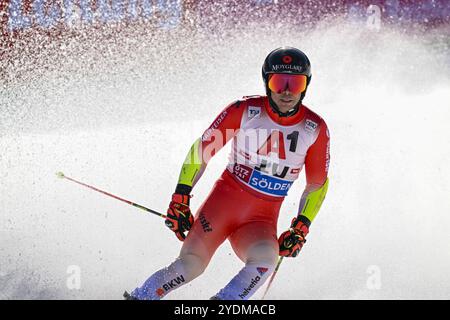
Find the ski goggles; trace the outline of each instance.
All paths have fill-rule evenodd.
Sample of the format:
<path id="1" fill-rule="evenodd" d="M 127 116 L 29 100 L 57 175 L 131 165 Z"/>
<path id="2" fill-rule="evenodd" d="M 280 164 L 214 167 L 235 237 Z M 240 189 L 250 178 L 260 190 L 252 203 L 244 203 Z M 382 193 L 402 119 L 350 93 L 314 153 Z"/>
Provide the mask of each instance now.
<path id="1" fill-rule="evenodd" d="M 287 90 L 291 93 L 295 95 L 305 91 L 307 84 L 307 78 L 305 75 L 285 74 L 276 73 L 269 75 L 268 86 L 271 91 L 279 94 Z"/>

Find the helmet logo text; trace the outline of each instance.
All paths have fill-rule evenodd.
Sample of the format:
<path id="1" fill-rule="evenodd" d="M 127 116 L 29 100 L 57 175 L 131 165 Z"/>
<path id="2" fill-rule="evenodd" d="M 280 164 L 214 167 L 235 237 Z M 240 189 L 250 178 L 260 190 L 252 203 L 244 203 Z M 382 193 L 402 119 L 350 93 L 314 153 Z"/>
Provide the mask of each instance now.
<path id="1" fill-rule="evenodd" d="M 276 71 L 291 70 L 299 72 L 303 71 L 302 70 L 302 66 L 296 65 L 289 65 L 284 64 L 280 65 L 273 65 L 272 67 L 272 71 Z"/>

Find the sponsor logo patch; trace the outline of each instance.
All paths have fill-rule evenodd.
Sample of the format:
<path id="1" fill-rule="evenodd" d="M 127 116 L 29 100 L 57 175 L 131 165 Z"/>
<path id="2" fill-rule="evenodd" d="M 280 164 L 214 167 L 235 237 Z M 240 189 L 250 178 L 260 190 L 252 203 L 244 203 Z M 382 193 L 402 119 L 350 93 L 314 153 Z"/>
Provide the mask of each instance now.
<path id="1" fill-rule="evenodd" d="M 286 196 L 289 190 L 293 183 L 293 181 L 284 180 L 268 175 L 264 174 L 258 170 L 254 170 L 251 168 L 244 165 L 234 164 L 232 173 L 238 178 L 253 188 L 263 192 L 269 194 L 276 196 Z"/>
<path id="2" fill-rule="evenodd" d="M 247 183 L 250 181 L 250 177 L 253 170 L 251 168 L 244 165 L 234 164 L 233 170 L 233 174 L 237 176 L 240 179 Z"/>
<path id="3" fill-rule="evenodd" d="M 205 141 L 210 139 L 212 134 L 213 134 L 214 130 L 216 130 L 227 115 L 227 111 L 225 109 L 216 119 L 212 125 L 206 130 L 202 136 L 202 141 Z"/>
<path id="4" fill-rule="evenodd" d="M 249 106 L 248 109 L 248 118 L 256 118 L 254 119 L 260 118 L 261 111 L 261 107 L 253 106 Z"/>
<path id="5" fill-rule="evenodd" d="M 318 124 L 315 122 L 309 119 L 306 119 L 305 124 L 305 130 L 310 132 L 314 132 L 317 128 Z"/>
<path id="6" fill-rule="evenodd" d="M 280 179 L 275 178 L 271 176 L 262 174 L 260 171 L 254 170 L 251 176 L 249 185 L 258 190 L 272 195 L 279 196 L 287 196 L 287 193 L 294 181 L 288 181 Z"/>
<path id="7" fill-rule="evenodd" d="M 257 277 L 252 279 L 250 285 L 248 287 L 244 288 L 244 291 L 240 294 L 239 295 L 240 298 L 243 299 L 246 297 L 257 284 L 261 279 L 258 275 Z"/>
<path id="8" fill-rule="evenodd" d="M 209 232 L 213 231 L 209 222 L 207 221 L 203 212 L 201 212 L 199 216 L 199 219 L 200 221 L 204 232 Z"/>
<path id="9" fill-rule="evenodd" d="M 165 293 L 174 288 L 185 282 L 184 276 L 182 275 L 181 275 L 176 278 L 173 279 L 165 284 L 161 287 L 156 290 L 156 292 L 158 295 L 158 296 L 162 297 Z"/>
<path id="10" fill-rule="evenodd" d="M 268 268 L 262 267 L 257 267 L 258 274 L 259 273 L 262 277 L 268 270 Z"/>

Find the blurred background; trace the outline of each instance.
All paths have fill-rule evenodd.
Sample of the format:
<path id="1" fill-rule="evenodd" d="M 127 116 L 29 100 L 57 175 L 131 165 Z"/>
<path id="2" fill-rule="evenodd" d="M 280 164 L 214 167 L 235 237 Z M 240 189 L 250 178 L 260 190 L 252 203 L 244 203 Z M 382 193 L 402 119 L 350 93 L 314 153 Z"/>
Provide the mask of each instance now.
<path id="1" fill-rule="evenodd" d="M 246 95 L 265 94 L 260 70 L 264 59 L 271 50 L 284 45 L 301 48 L 311 59 L 313 76 L 304 103 L 327 120 L 331 137 L 330 188 L 299 258 L 285 259 L 266 298 L 273 299 L 450 299 L 450 200 L 450 170 L 447 165 L 450 154 L 450 2 L 445 0 L 314 1 L 238 0 L 231 1 L 131 0 L 0 0 L 0 299 L 121 299 L 123 291 L 136 288 L 153 272 L 169 264 L 179 253 L 180 244 L 158 216 L 151 216 L 118 201 L 56 177 L 57 171 L 164 213 L 174 190 L 181 165 L 189 148 L 227 104 Z M 227 241 L 217 252 L 204 275 L 169 295 L 166 299 L 208 299 L 229 281 L 242 266 Z M 193 192 L 192 209 L 196 211 L 223 170 L 231 147 L 227 144 L 211 162 Z M 287 228 L 296 211 L 306 181 L 302 175 L 283 204 L 278 226 L 279 234 Z M 261 298 L 263 289 L 252 298 Z"/>

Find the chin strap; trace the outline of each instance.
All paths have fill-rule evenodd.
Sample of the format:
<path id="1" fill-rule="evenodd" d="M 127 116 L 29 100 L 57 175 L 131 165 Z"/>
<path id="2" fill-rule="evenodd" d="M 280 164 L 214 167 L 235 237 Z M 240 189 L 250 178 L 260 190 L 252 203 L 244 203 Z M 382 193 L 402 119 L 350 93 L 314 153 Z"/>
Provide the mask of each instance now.
<path id="1" fill-rule="evenodd" d="M 280 111 L 276 105 L 277 104 L 273 101 L 269 91 L 268 95 L 269 99 L 269 103 L 273 111 L 279 115 L 281 117 L 289 117 L 295 115 L 298 111 L 302 101 L 302 97 L 299 101 L 292 109 L 284 113 Z"/>

